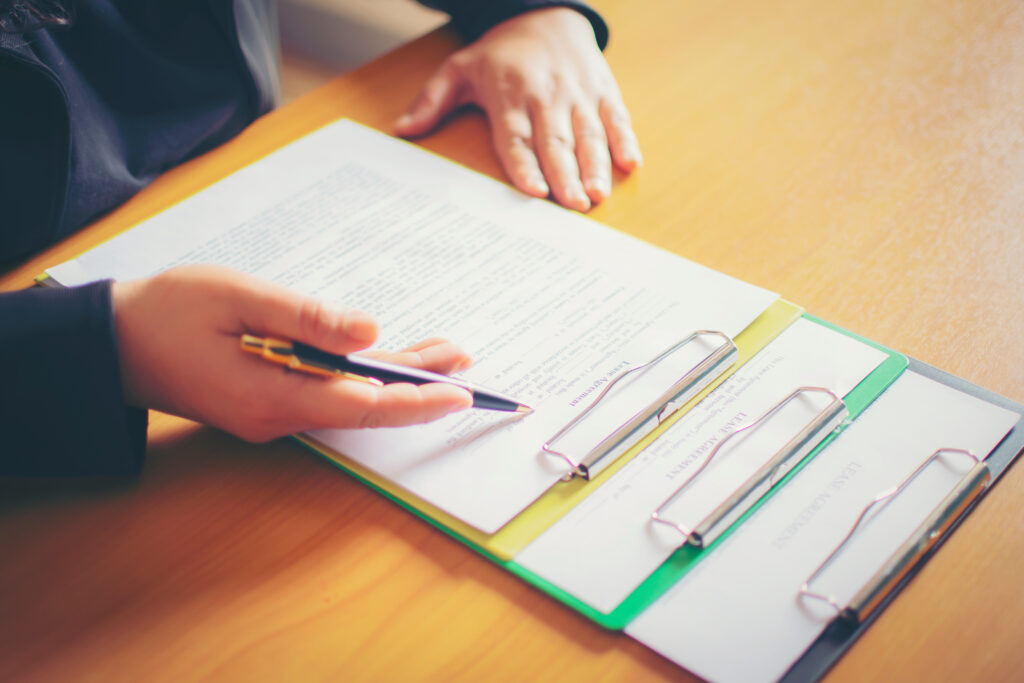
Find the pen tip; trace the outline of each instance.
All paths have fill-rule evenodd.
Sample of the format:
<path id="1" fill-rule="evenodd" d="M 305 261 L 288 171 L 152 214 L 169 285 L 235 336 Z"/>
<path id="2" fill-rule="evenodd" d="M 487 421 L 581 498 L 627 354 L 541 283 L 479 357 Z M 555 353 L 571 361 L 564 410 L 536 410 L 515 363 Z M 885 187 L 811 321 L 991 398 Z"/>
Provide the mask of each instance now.
<path id="1" fill-rule="evenodd" d="M 529 414 L 533 412 L 534 410 L 532 407 L 525 404 L 519 404 L 515 411 L 518 413 Z"/>

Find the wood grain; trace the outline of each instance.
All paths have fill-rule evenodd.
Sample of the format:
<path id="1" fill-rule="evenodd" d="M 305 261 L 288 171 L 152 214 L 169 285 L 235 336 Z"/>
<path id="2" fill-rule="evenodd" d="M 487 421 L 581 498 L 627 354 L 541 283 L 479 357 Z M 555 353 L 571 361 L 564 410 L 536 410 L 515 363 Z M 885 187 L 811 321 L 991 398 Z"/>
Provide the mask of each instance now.
<path id="1" fill-rule="evenodd" d="M 1011 1 L 929 0 L 838 2 L 730 0 L 722 3 L 595 1 L 613 28 L 607 55 L 620 81 L 645 153 L 645 168 L 617 182 L 613 195 L 592 217 L 702 263 L 780 292 L 810 312 L 1013 398 L 1024 401 L 1024 47 L 1024 8 Z M 136 481 L 3 482 L 0 511 L 0 680 L 344 679 L 349 680 L 680 680 L 687 674 L 624 636 L 603 631 L 377 496 L 290 441 L 256 447 L 176 418 L 153 414 L 147 469 Z M 1009 680 L 1024 672 L 1024 651 L 1019 644 L 1024 595 L 1017 584 L 1024 555 L 1024 470 L 1016 466 L 832 673 L 832 680 Z M 33 276 L 322 124 L 344 115 L 385 130 L 414 97 L 422 80 L 459 44 L 443 30 L 416 41 L 258 121 L 233 142 L 172 172 L 96 225 L 3 275 L 0 290 L 26 286 Z M 420 144 L 479 171 L 501 177 L 482 116 L 467 110 Z"/>

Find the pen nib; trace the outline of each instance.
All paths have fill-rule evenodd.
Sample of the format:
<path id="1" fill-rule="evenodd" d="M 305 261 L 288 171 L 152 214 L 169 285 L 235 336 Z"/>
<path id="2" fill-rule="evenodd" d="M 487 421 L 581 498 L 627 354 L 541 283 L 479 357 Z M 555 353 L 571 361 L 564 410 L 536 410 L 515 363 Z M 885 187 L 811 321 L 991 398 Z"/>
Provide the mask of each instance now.
<path id="1" fill-rule="evenodd" d="M 515 412 L 525 414 L 531 414 L 534 410 L 533 408 L 525 404 L 519 404 Z"/>

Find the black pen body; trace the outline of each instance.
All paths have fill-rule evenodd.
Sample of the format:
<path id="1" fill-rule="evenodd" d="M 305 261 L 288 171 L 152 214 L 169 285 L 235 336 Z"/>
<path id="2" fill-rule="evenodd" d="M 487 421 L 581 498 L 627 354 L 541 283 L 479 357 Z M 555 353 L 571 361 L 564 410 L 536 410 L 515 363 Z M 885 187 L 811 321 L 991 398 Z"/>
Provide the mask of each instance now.
<path id="1" fill-rule="evenodd" d="M 460 387 L 470 392 L 473 397 L 473 407 L 483 409 L 511 412 L 531 412 L 529 407 L 511 398 L 449 376 L 424 370 L 364 357 L 333 354 L 299 342 L 293 342 L 293 352 L 303 363 L 324 369 L 347 373 L 376 379 L 386 384 L 395 383 L 409 383 L 419 385 L 431 383 L 444 383 Z"/>

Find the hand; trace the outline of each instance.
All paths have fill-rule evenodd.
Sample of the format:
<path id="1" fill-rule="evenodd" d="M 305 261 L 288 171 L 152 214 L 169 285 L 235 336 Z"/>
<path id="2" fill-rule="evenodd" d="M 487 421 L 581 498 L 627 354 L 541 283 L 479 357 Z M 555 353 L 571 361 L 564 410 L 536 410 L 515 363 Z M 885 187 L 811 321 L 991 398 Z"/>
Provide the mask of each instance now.
<path id="1" fill-rule="evenodd" d="M 300 341 L 340 355 L 366 348 L 375 341 L 378 329 L 372 317 L 357 311 L 339 311 L 265 281 L 220 267 L 193 266 L 173 269 L 144 280 L 114 283 L 112 294 L 124 393 L 130 405 L 150 407 L 205 422 L 257 443 L 312 428 L 385 427 L 427 422 L 470 406 L 473 398 L 465 390 L 448 384 L 392 384 L 381 387 L 346 379 L 324 379 L 286 370 L 239 350 L 239 336 L 245 332 Z M 441 340 L 429 340 L 398 354 L 377 354 L 384 359 L 445 374 L 469 366 L 469 357 L 455 345 Z"/>
<path id="2" fill-rule="evenodd" d="M 507 175 L 520 190 L 541 198 L 552 194 L 559 203 L 582 212 L 611 194 L 611 159 L 619 169 L 628 173 L 641 163 L 639 147 L 617 84 L 595 41 L 590 21 L 573 9 L 558 7 L 529 11 L 498 24 L 472 44 L 450 56 L 426 84 L 410 111 L 396 123 L 396 132 L 403 136 L 421 136 L 435 127 L 447 113 L 464 104 L 475 103 L 484 109 L 491 123 L 494 144 Z"/>

